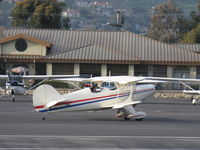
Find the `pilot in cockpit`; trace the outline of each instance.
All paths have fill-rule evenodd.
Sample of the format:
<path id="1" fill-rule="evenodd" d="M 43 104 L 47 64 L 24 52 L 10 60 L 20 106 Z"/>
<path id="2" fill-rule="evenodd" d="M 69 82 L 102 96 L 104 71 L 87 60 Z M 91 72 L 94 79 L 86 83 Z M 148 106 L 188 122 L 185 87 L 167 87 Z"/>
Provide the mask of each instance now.
<path id="1" fill-rule="evenodd" d="M 91 90 L 91 92 L 96 93 L 96 92 L 100 92 L 101 90 L 101 89 L 98 85 L 97 83 L 93 82 L 92 83 L 90 88 Z"/>

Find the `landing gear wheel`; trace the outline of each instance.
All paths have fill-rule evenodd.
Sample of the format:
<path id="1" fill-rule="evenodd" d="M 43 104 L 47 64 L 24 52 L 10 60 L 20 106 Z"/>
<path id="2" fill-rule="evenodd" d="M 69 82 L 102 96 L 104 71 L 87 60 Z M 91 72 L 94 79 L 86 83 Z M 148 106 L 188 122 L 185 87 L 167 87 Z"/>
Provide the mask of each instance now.
<path id="1" fill-rule="evenodd" d="M 192 104 L 195 105 L 196 105 L 197 101 L 196 99 L 192 99 Z"/>
<path id="2" fill-rule="evenodd" d="M 124 117 L 124 120 L 128 120 L 127 121 L 131 119 L 132 118 Z"/>
<path id="3" fill-rule="evenodd" d="M 141 121 L 145 118 L 140 118 L 138 119 L 134 119 L 137 121 Z"/>

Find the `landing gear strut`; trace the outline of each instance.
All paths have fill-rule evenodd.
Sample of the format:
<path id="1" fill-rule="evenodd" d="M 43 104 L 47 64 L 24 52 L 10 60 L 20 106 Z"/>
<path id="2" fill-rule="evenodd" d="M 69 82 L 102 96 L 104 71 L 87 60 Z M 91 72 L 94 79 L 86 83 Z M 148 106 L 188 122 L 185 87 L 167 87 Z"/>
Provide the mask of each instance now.
<path id="1" fill-rule="evenodd" d="M 45 120 L 48 113 L 49 112 L 45 112 L 42 118 L 42 120 Z"/>
<path id="2" fill-rule="evenodd" d="M 11 90 L 12 100 L 13 104 L 15 101 L 15 97 L 14 92 L 15 91 Z"/>

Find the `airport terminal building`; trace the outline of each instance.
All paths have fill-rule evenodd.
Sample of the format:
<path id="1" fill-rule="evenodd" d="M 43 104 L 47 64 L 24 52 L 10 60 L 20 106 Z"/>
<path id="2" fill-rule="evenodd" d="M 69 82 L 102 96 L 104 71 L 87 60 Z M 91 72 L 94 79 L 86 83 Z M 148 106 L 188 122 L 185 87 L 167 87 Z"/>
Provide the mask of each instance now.
<path id="1" fill-rule="evenodd" d="M 126 31 L 101 31 L 69 30 L 47 29 L 37 29 L 15 28 L 0 28 L 0 74 L 6 74 L 6 71 L 14 67 L 21 66 L 28 68 L 28 74 L 70 74 L 91 74 L 94 76 L 121 75 L 172 77 L 193 78 L 200 78 L 200 45 L 196 44 L 190 45 L 185 45 L 181 44 L 177 45 L 172 45 L 160 42 L 141 35 Z"/>

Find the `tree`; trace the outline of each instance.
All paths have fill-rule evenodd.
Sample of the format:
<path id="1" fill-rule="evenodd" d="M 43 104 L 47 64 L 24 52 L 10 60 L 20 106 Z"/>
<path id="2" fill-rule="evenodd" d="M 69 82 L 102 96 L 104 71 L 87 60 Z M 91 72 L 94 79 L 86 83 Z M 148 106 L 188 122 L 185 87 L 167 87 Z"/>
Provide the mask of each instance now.
<path id="1" fill-rule="evenodd" d="M 189 32 L 188 32 L 184 35 L 184 39 L 183 39 L 182 43 L 191 43 L 189 44 L 194 43 L 200 43 L 200 25 L 197 26 L 197 27 L 193 29 Z"/>
<path id="2" fill-rule="evenodd" d="M 61 28 L 62 26 L 61 17 L 61 13 L 64 6 L 64 3 L 60 3 L 56 1 L 58 0 L 23 0 L 17 2 L 11 13 L 12 19 L 12 26 L 17 27 L 24 27 L 43 28 Z"/>
<path id="3" fill-rule="evenodd" d="M 191 15 L 191 22 L 193 26 L 193 28 L 197 27 L 197 26 L 200 22 L 200 0 L 199 1 L 198 8 L 198 12 L 194 11 L 192 11 L 190 15 Z"/>
<path id="4" fill-rule="evenodd" d="M 190 25 L 191 23 L 192 27 L 191 31 L 187 32 L 184 36 L 182 42 L 183 43 L 200 43 L 200 0 L 199 0 L 198 11 L 199 12 L 192 11 L 191 14 Z"/>
<path id="5" fill-rule="evenodd" d="M 173 1 L 174 0 L 169 0 L 165 3 L 163 3 L 154 7 L 152 11 L 151 24 L 148 34 L 148 36 L 154 39 L 159 40 L 163 42 L 170 43 L 174 43 L 180 40 L 180 39 L 185 31 L 186 32 L 185 30 L 189 30 L 186 28 L 187 26 L 185 22 L 188 21 L 183 17 L 182 12 L 179 8 L 178 9 Z"/>
<path id="6" fill-rule="evenodd" d="M 63 24 L 62 25 L 64 29 L 69 29 L 70 27 L 69 22 L 70 24 L 70 19 L 67 17 L 65 17 L 62 22 Z"/>

